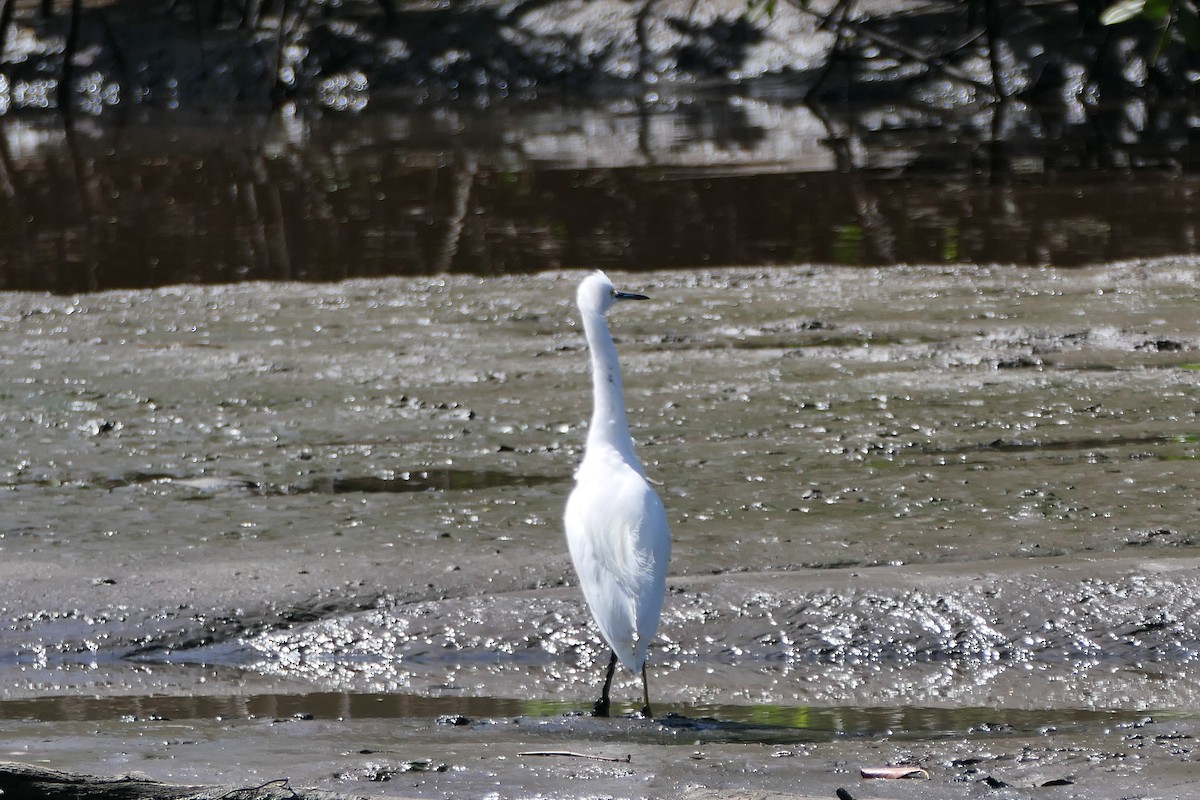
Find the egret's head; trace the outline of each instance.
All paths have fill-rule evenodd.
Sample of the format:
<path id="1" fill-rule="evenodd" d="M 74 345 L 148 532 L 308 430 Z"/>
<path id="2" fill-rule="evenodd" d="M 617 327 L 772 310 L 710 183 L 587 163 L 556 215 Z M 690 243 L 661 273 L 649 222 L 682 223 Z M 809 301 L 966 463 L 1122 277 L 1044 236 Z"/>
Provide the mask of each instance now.
<path id="1" fill-rule="evenodd" d="M 642 300 L 649 299 L 644 295 L 617 291 L 610 279 L 602 271 L 596 271 L 584 279 L 579 285 L 576 298 L 579 309 L 584 313 L 595 313 L 603 316 L 616 301 L 631 300 Z"/>

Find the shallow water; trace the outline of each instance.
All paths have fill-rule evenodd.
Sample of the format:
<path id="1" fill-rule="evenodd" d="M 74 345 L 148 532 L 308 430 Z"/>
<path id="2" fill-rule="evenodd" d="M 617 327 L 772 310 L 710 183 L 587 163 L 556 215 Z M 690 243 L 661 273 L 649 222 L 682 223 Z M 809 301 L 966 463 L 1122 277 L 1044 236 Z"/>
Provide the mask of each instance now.
<path id="1" fill-rule="evenodd" d="M 960 263 L 1073 266 L 1194 253 L 1198 236 L 1196 121 L 1187 109 L 1128 107 L 1088 109 L 1047 133 L 1058 111 L 1013 104 L 943 111 L 919 105 L 804 106 L 782 89 L 778 96 L 684 96 L 672 102 L 577 105 L 546 102 L 489 108 L 373 106 L 361 114 L 335 114 L 286 106 L 276 113 L 193 116 L 124 106 L 99 119 L 9 115 L 0 120 L 0 289 L 66 292 L 253 280 L 336 280 L 393 275 L 526 274 L 561 268 L 653 269 L 829 263 L 848 265 Z"/>
<path id="2" fill-rule="evenodd" d="M 635 440 L 665 499 L 673 529 L 672 586 L 650 672 L 657 722 L 562 717 L 592 700 L 600 654 L 572 578 L 558 522 L 582 440 L 588 400 L 586 356 L 569 301 L 578 273 L 388 279 L 322 284 L 264 283 L 59 296 L 31 293 L 0 294 L 0 362 L 7 377 L 0 429 L 11 455 L 3 467 L 1 716 L 10 720 L 10 752 L 98 772 L 135 769 L 172 780 L 248 780 L 286 768 L 294 780 L 366 793 L 415 758 L 449 766 L 402 789 L 424 795 L 489 790 L 508 795 L 571 793 L 564 780 L 594 773 L 597 791 L 623 796 L 695 786 L 830 793 L 858 767 L 885 761 L 928 764 L 936 777 L 917 797 L 990 791 L 973 757 L 1010 767 L 1028 758 L 1071 777 L 1078 797 L 1122 796 L 1150 785 L 1165 795 L 1200 780 L 1189 764 L 1200 694 L 1199 576 L 1195 301 L 1200 265 L 1183 258 L 1081 269 L 935 267 L 730 269 L 617 276 L 654 299 L 614 316 Z M 518 751 L 602 746 L 634 752 L 634 766 L 529 763 Z M 622 702 L 635 700 L 637 683 L 623 676 L 615 691 Z M 1150 715 L 1154 736 L 1130 739 Z M 235 747 L 237 762 L 210 767 Z M 678 757 L 681 743 L 708 755 Z"/>

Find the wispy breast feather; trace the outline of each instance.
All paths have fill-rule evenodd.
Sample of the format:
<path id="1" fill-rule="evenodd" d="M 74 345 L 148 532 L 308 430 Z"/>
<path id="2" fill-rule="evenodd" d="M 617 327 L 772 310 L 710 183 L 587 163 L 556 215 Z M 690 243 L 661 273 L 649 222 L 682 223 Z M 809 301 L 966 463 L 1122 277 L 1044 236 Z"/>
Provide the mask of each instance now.
<path id="1" fill-rule="evenodd" d="M 661 501 L 640 473 L 627 466 L 620 470 L 607 469 L 605 481 L 584 480 L 579 483 L 568 501 L 565 518 L 567 536 L 585 597 L 592 608 L 598 618 L 607 617 L 617 623 L 612 630 L 603 630 L 606 639 L 619 651 L 653 635 L 661 602 L 654 587 L 661 581 L 669 555 L 669 540 L 651 534 L 666 527 Z M 647 605 L 647 597 L 656 598 Z M 585 464 L 579 472 L 588 471 Z"/>

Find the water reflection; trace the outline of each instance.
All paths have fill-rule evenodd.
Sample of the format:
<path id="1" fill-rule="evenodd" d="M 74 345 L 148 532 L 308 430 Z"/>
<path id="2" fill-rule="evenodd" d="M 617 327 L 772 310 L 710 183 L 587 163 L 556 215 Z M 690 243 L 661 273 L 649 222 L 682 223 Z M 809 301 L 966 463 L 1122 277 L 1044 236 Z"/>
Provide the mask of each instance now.
<path id="1" fill-rule="evenodd" d="M 97 721 L 120 719 L 132 722 L 177 721 L 203 719 L 254 719 L 305 718 L 345 720 L 435 718 L 445 725 L 461 726 L 522 716 L 570 718 L 565 723 L 594 727 L 597 723 L 577 715 L 579 704 L 486 697 L 435 697 L 390 693 L 311 692 L 294 694 L 256 694 L 237 696 L 189 696 L 47 697 L 0 701 L 0 720 Z M 1000 708 L 874 707 L 840 706 L 702 705 L 681 707 L 656 721 L 661 728 L 712 741 L 761 741 L 819 739 L 842 736 L 928 736 L 976 734 L 990 735 L 1038 732 L 1042 728 L 1093 728 L 1146 718 L 1146 713 L 1075 709 L 1021 710 Z M 610 734 L 613 724 L 601 720 L 593 735 Z"/>
<path id="2" fill-rule="evenodd" d="M 727 98 L 651 108 L 628 102 L 601 108 L 540 104 L 491 109 L 370 110 L 360 115 L 302 115 L 290 106 L 273 115 L 234 115 L 218 119 L 134 109 L 101 119 L 4 118 L 0 126 L 0 288 L 65 292 L 249 280 L 336 280 L 352 277 L 450 272 L 493 274 L 591 266 L 636 269 L 813 262 L 870 265 L 912 262 L 1003 262 L 1066 265 L 1194 252 L 1200 235 L 1200 178 L 1196 176 L 1195 129 L 1176 114 L 1162 114 L 1160 130 L 1119 111 L 1052 128 L 1033 109 L 1001 105 L 946 118 L 892 107 L 833 111 L 767 99 Z"/>

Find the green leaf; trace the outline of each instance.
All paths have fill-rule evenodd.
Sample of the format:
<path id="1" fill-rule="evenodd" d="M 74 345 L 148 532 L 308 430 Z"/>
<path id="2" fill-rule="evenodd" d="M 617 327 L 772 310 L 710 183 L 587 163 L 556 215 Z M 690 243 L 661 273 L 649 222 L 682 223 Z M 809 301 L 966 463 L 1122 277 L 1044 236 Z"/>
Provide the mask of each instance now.
<path id="1" fill-rule="evenodd" d="M 1142 15 L 1148 19 L 1155 21 L 1160 21 L 1167 17 L 1170 12 L 1172 4 L 1172 0 L 1144 0 Z"/>
<path id="2" fill-rule="evenodd" d="M 774 17 L 776 0 L 748 0 L 745 14 L 745 18 L 748 23 L 753 23 L 765 16 L 769 18 Z"/>
<path id="3" fill-rule="evenodd" d="M 1148 0 L 1120 0 L 1104 10 L 1099 17 L 1102 25 L 1113 25 L 1128 21 L 1142 13 Z"/>
<path id="4" fill-rule="evenodd" d="M 1167 24 L 1163 27 L 1156 46 L 1151 56 L 1151 61 L 1157 61 L 1162 54 L 1170 40 L 1171 28 L 1171 20 L 1168 19 Z"/>

